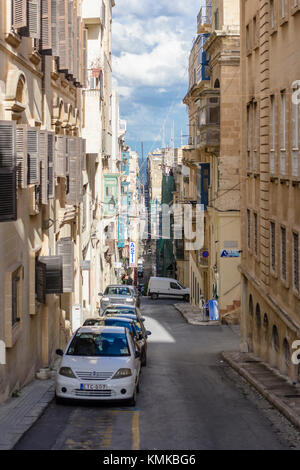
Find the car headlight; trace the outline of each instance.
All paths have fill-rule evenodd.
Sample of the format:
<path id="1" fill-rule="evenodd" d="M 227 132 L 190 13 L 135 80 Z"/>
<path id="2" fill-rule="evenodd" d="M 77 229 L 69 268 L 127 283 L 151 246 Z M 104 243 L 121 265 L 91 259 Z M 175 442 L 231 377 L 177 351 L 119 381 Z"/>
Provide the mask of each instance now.
<path id="1" fill-rule="evenodd" d="M 110 298 L 109 300 L 109 297 L 103 297 L 101 301 L 105 302 L 109 302 Z"/>
<path id="2" fill-rule="evenodd" d="M 76 377 L 73 372 L 71 368 L 67 367 L 61 367 L 59 371 L 59 375 L 60 375 L 70 378 L 76 378 Z"/>
<path id="3" fill-rule="evenodd" d="M 128 298 L 125 299 L 126 302 L 132 302 L 135 300 L 133 299 L 128 297 Z"/>
<path id="4" fill-rule="evenodd" d="M 113 379 L 119 379 L 131 376 L 132 374 L 132 373 L 131 369 L 127 368 L 120 368 L 112 378 Z"/>

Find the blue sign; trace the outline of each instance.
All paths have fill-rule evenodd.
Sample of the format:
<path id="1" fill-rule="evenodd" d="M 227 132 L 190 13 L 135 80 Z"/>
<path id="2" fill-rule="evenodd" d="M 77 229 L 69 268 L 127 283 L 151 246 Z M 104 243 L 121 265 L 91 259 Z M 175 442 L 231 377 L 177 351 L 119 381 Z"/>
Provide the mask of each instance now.
<path id="1" fill-rule="evenodd" d="M 131 242 L 130 245 L 130 267 L 135 267 L 136 263 L 136 244 L 133 242 Z"/>
<path id="2" fill-rule="evenodd" d="M 240 257 L 240 252 L 237 250 L 224 250 L 222 251 L 221 252 L 221 258 L 235 258 Z"/>
<path id="3" fill-rule="evenodd" d="M 204 258 L 208 258 L 209 256 L 209 252 L 206 250 L 202 252 L 202 257 Z"/>

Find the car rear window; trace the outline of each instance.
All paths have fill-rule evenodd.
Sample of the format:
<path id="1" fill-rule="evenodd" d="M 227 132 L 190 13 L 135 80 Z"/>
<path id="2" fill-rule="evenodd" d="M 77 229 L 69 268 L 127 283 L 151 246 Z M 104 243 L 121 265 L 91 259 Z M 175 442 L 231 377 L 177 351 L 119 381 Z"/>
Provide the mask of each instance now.
<path id="1" fill-rule="evenodd" d="M 116 308 L 109 308 L 105 309 L 105 313 L 113 314 L 117 314 L 120 313 L 125 314 L 136 315 L 135 309 L 127 308 L 128 307 L 121 308 L 123 307 L 120 307 Z"/>
<path id="2" fill-rule="evenodd" d="M 81 332 L 83 333 L 78 332 L 74 337 L 69 347 L 67 355 L 77 356 L 102 357 L 116 357 L 129 356 L 130 352 L 127 339 L 126 334 L 122 333 L 107 333 Z"/>
<path id="3" fill-rule="evenodd" d="M 128 287 L 107 287 L 105 290 L 104 294 L 107 295 L 115 295 L 126 296 L 131 295 L 131 291 L 130 290 Z"/>

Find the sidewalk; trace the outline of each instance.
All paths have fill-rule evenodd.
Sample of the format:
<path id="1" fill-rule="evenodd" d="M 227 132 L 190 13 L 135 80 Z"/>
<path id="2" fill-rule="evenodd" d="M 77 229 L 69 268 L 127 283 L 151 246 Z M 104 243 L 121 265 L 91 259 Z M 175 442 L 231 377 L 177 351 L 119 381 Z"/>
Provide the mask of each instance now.
<path id="1" fill-rule="evenodd" d="M 8 450 L 12 449 L 21 437 L 34 423 L 37 420 L 54 397 L 55 387 L 55 376 L 56 372 L 52 370 L 52 378 L 45 380 L 39 380 L 35 379 L 29 384 L 22 388 L 19 393 L 19 397 L 14 398 L 10 398 L 0 405 L 0 450 Z"/>
<path id="2" fill-rule="evenodd" d="M 180 312 L 183 317 L 189 324 L 194 325 L 204 326 L 221 325 L 221 321 L 201 321 L 201 312 L 199 308 L 195 307 L 188 303 L 180 303 L 178 304 L 174 304 L 174 307 Z"/>
<path id="3" fill-rule="evenodd" d="M 222 355 L 226 362 L 248 381 L 252 385 L 272 404 L 280 411 L 296 426 L 300 429 L 300 385 L 292 385 L 284 376 L 280 375 L 278 371 L 272 368 L 267 364 L 261 361 L 252 354 L 248 353 L 243 353 L 242 352 L 223 352 Z"/>

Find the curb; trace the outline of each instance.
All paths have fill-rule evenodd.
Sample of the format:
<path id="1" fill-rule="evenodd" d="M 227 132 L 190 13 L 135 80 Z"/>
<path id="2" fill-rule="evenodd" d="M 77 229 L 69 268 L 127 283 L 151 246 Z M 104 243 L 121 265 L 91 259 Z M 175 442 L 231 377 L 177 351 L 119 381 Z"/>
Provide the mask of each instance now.
<path id="1" fill-rule="evenodd" d="M 35 379 L 19 391 L 21 391 L 20 398 L 10 398 L 0 406 L 0 450 L 12 450 L 27 431 L 31 428 L 44 412 L 54 397 L 55 387 L 55 371 L 52 371 L 51 378 L 44 380 Z M 32 397 L 35 393 L 37 399 L 31 403 Z M 20 399 L 20 402 L 14 401 Z"/>
<path id="2" fill-rule="evenodd" d="M 196 326 L 220 326 L 221 324 L 222 323 L 218 320 L 219 321 L 209 321 L 205 322 L 198 320 L 194 320 L 188 316 L 190 315 L 184 311 L 180 308 L 178 304 L 173 304 L 174 308 L 178 311 L 187 322 L 189 324 Z"/>
<path id="3" fill-rule="evenodd" d="M 259 382 L 241 366 L 231 359 L 226 352 L 221 352 L 222 356 L 226 362 L 253 386 L 255 387 L 258 392 L 262 395 L 273 405 L 293 424 L 300 429 L 300 418 L 295 417 L 293 410 L 283 403 L 280 399 L 270 392 Z"/>

